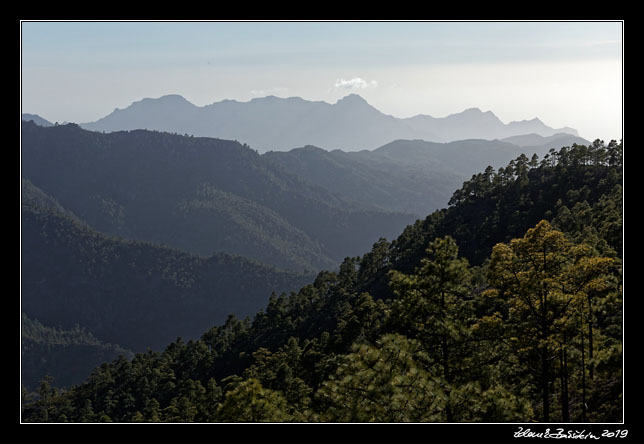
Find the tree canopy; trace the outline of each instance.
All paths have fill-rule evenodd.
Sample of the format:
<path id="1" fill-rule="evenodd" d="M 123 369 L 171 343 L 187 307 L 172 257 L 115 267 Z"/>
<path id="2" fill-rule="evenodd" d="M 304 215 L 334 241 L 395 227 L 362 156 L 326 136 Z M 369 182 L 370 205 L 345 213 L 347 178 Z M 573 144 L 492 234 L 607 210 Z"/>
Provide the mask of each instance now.
<path id="1" fill-rule="evenodd" d="M 57 390 L 45 379 L 38 394 L 23 403 L 23 421 L 210 422 L 424 422 L 618 422 L 622 420 L 622 240 L 621 143 L 596 143 L 589 147 L 575 146 L 552 152 L 540 162 L 523 155 L 495 174 L 491 168 L 467 181 L 454 195 L 451 205 L 410 226 L 394 241 L 379 240 L 363 257 L 347 257 L 336 271 L 321 271 L 313 282 L 290 294 L 272 294 L 265 308 L 250 319 L 230 318 L 206 331 L 199 339 L 173 341 L 162 351 L 138 352 L 131 360 L 123 357 L 96 368 L 85 382 L 66 390 Z"/>

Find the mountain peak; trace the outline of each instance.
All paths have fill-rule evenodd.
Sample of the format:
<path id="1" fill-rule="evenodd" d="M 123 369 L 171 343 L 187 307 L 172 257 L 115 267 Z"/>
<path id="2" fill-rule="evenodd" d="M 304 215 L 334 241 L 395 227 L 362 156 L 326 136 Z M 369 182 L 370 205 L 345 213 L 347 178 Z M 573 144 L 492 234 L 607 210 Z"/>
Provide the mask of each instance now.
<path id="1" fill-rule="evenodd" d="M 21 120 L 26 121 L 32 121 L 36 124 L 42 126 L 48 127 L 49 126 L 53 126 L 53 124 L 40 116 L 36 114 L 23 113 L 21 119 Z"/>
<path id="2" fill-rule="evenodd" d="M 510 122 L 510 124 L 527 123 L 541 124 L 544 125 L 542 121 L 538 118 L 536 117 L 532 119 L 527 119 L 518 121 L 514 121 Z"/>
<path id="3" fill-rule="evenodd" d="M 483 112 L 480 108 L 472 107 L 465 110 L 459 113 L 449 115 L 445 118 L 450 120 L 454 119 L 459 121 L 463 119 L 470 122 L 487 122 L 488 125 L 493 125 L 499 127 L 503 124 L 498 118 L 492 111 L 487 111 Z"/>
<path id="4" fill-rule="evenodd" d="M 359 95 L 354 93 L 352 93 L 340 99 L 336 102 L 336 105 L 341 103 L 345 104 L 349 104 L 353 103 L 358 104 L 358 103 L 363 104 L 367 104 L 367 101 Z"/>
<path id="5" fill-rule="evenodd" d="M 401 119 L 384 113 L 369 103 L 356 91 L 346 91 L 337 102 L 310 101 L 297 97 L 280 97 L 273 95 L 252 98 L 248 101 L 225 100 L 204 106 L 194 105 L 178 94 L 170 94 L 157 98 L 148 98 L 134 103 L 125 110 L 119 110 L 96 122 L 80 125 L 87 129 L 107 131 L 126 130 L 144 128 L 238 141 L 245 143 L 262 152 L 269 150 L 284 150 L 290 147 L 301 147 L 309 144 L 326 149 L 342 148 L 351 151 L 376 148 L 396 139 L 421 139 L 436 142 L 444 142 L 467 139 L 499 139 L 520 134 L 536 133 L 547 136 L 555 131 L 538 120 L 504 123 L 491 111 L 484 111 L 476 106 L 457 113 L 437 118 L 425 115 L 418 115 L 412 118 Z M 560 129 L 556 132 L 575 132 Z"/>
<path id="6" fill-rule="evenodd" d="M 477 107 L 474 107 L 466 109 L 460 113 L 458 114 L 473 115 L 477 115 L 484 116 L 488 118 L 492 118 L 492 117 L 496 118 L 496 115 L 491 111 L 483 111 L 479 108 Z"/>
<path id="7" fill-rule="evenodd" d="M 171 100 L 178 100 L 185 101 L 186 99 L 182 96 L 178 94 L 168 94 L 160 97 L 160 99 Z"/>
<path id="8" fill-rule="evenodd" d="M 182 96 L 177 94 L 168 94 L 162 96 L 155 100 L 168 103 L 190 103 L 189 101 Z M 153 100 L 155 99 L 151 99 L 149 100 Z"/>
<path id="9" fill-rule="evenodd" d="M 267 101 L 277 101 L 282 99 L 274 95 L 266 95 L 268 96 L 260 97 L 255 97 L 250 100 L 250 102 Z"/>
<path id="10" fill-rule="evenodd" d="M 182 96 L 177 94 L 168 94 L 155 98 L 144 98 L 137 102 L 133 102 L 130 107 L 137 105 L 150 105 L 154 106 L 155 104 L 174 105 L 182 105 L 187 104 L 191 105 L 193 104 Z"/>

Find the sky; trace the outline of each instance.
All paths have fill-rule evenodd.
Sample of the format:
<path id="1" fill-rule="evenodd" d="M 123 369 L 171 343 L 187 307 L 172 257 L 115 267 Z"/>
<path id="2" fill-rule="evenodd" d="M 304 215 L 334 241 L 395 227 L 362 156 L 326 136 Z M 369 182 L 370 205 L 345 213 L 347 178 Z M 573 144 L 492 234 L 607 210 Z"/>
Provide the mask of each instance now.
<path id="1" fill-rule="evenodd" d="M 143 98 L 179 94 L 196 105 L 203 106 L 226 99 L 245 101 L 269 95 L 333 102 L 355 92 L 383 113 L 402 118 L 421 114 L 442 117 L 473 107 L 492 112 L 505 122 L 538 118 L 551 128 L 574 127 L 582 138 L 609 140 L 622 138 L 623 82 L 623 23 L 618 21 L 566 22 L 450 22 L 294 22 L 290 21 L 222 22 L 21 22 L 21 112 L 36 114 L 52 122 L 91 122 Z"/>

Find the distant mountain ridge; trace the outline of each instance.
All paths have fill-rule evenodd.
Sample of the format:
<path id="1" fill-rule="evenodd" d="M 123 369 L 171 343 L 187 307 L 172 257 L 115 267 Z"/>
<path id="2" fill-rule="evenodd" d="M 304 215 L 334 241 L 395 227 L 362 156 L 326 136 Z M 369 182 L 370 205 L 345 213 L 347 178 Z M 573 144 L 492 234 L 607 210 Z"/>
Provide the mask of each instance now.
<path id="1" fill-rule="evenodd" d="M 47 120 L 38 115 L 34 114 L 24 113 L 21 116 L 21 120 L 24 121 L 32 121 L 37 124 L 37 125 L 46 127 L 53 126 L 53 124 Z"/>
<path id="2" fill-rule="evenodd" d="M 310 145 L 287 152 L 268 152 L 261 155 L 237 142 L 211 138 L 188 137 L 155 131 L 137 130 L 104 134 L 84 130 L 73 124 L 45 128 L 26 121 L 22 134 L 22 170 L 24 177 L 56 198 L 61 204 L 98 231 L 127 238 L 161 243 L 204 256 L 220 251 L 256 259 L 283 269 L 314 270 L 334 267 L 345 257 L 357 254 L 382 237 L 389 238 L 406 225 L 447 204 L 454 190 L 472 175 L 488 166 L 499 167 L 522 154 L 543 156 L 549 149 L 574 144 L 589 144 L 584 139 L 564 134 L 553 139 L 534 135 L 516 141 L 530 145 L 523 147 L 504 141 L 475 139 L 444 143 L 428 142 L 421 140 L 396 140 L 371 151 L 327 151 Z"/>
<path id="3" fill-rule="evenodd" d="M 333 267 L 345 257 L 354 255 L 369 247 L 381 237 L 391 237 L 415 219 L 415 215 L 390 212 L 354 202 L 350 203 L 340 196 L 308 182 L 284 168 L 270 163 L 252 149 L 237 142 L 211 138 L 189 137 L 153 131 L 139 130 L 106 134 L 84 130 L 73 124 L 44 128 L 26 121 L 22 130 L 22 175 L 36 186 L 56 199 L 63 207 L 100 232 L 125 238 L 160 243 L 207 257 L 214 252 L 224 252 L 251 258 L 283 269 L 316 270 Z"/>
<path id="4" fill-rule="evenodd" d="M 491 111 L 484 112 L 478 108 L 469 108 L 460 113 L 452 114 L 442 118 L 437 118 L 425 115 L 418 115 L 404 120 L 415 129 L 422 131 L 429 131 L 438 134 L 440 140 L 423 139 L 434 142 L 449 142 L 457 140 L 474 139 L 482 139 L 489 140 L 500 139 L 532 133 L 543 137 L 547 137 L 560 133 L 566 133 L 571 135 L 578 136 L 577 130 L 568 127 L 554 129 L 546 125 L 537 117 L 531 120 L 515 121 L 505 124 Z"/>
<path id="5" fill-rule="evenodd" d="M 523 154 L 531 158 L 534 153 L 541 158 L 553 148 L 558 149 L 562 146 L 582 145 L 591 143 L 586 140 L 569 134 L 559 134 L 549 137 L 534 135 L 520 136 L 511 144 L 510 139 L 490 141 L 479 139 L 464 140 L 445 143 L 428 142 L 421 140 L 396 140 L 371 151 L 346 152 L 339 150 L 328 151 L 312 146 L 303 147 L 284 152 L 266 152 L 262 157 L 288 171 L 305 178 L 310 182 L 353 200 L 389 211 L 409 212 L 420 217 L 440 208 L 446 207 L 453 192 L 474 174 L 490 166 L 497 169 Z"/>
<path id="6" fill-rule="evenodd" d="M 484 112 L 477 108 L 471 108 L 459 113 L 440 118 L 420 114 L 410 118 L 398 118 L 382 113 L 357 94 L 350 94 L 332 104 L 321 101 L 309 101 L 298 97 L 282 98 L 271 96 L 253 99 L 247 102 L 225 100 L 201 107 L 195 105 L 179 95 L 172 94 L 153 99 L 148 97 L 133 103 L 125 109 L 116 109 L 108 115 L 94 122 L 78 123 L 82 127 L 89 130 L 110 132 L 122 130 L 146 129 L 234 140 L 247 144 L 260 152 L 289 150 L 293 148 L 311 145 L 326 149 L 341 149 L 345 151 L 370 150 L 400 139 L 419 139 L 435 142 L 447 142 L 466 139 L 481 139 L 492 140 L 533 133 L 546 137 L 559 133 L 565 133 L 577 136 L 577 131 L 571 128 L 552 129 L 537 118 L 505 124 L 491 111 Z"/>
<path id="7" fill-rule="evenodd" d="M 558 146 L 571 145 L 574 143 L 579 144 L 589 144 L 590 142 L 586 140 L 568 133 L 558 133 L 545 137 L 535 133 L 527 134 L 508 137 L 500 140 L 501 141 L 514 144 L 521 147 L 530 147 L 548 145 Z"/>

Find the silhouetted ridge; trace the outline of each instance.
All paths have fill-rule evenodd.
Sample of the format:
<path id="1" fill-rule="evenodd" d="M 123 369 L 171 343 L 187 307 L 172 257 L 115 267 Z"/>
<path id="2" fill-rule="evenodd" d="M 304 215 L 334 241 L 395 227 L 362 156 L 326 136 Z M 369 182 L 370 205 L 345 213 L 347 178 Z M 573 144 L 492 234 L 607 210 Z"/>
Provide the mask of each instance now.
<path id="1" fill-rule="evenodd" d="M 396 213 L 350 203 L 343 198 L 315 185 L 279 166 L 268 162 L 249 147 L 235 141 L 198 137 L 191 137 L 145 130 L 122 131 L 106 134 L 83 130 L 73 124 L 47 128 L 24 124 L 22 139 L 22 158 L 23 176 L 54 197 L 65 207 L 99 231 L 132 239 L 161 243 L 205 256 L 221 251 L 256 259 L 285 269 L 314 270 L 333 267 L 343 258 L 369 246 L 382 235 L 391 236 L 414 219 L 413 215 Z"/>
<path id="2" fill-rule="evenodd" d="M 400 119 L 384 114 L 372 106 L 358 94 L 349 94 L 333 104 L 320 101 L 308 101 L 298 97 L 281 98 L 274 96 L 254 98 L 247 102 L 225 100 L 202 107 L 195 106 L 179 96 L 173 95 L 136 102 L 127 108 L 111 114 L 95 122 L 82 124 L 85 129 L 101 131 L 113 131 L 142 128 L 235 140 L 248 144 L 260 152 L 272 150 L 285 150 L 310 144 L 326 149 L 341 149 L 345 151 L 356 151 L 376 148 L 397 139 L 419 139 L 438 142 L 447 142 L 471 138 L 491 140 L 529 133 L 537 133 L 547 137 L 558 132 L 576 133 L 574 129 L 564 128 L 556 130 L 548 127 L 538 120 L 515 122 L 505 125 L 490 111 L 483 112 L 477 108 L 470 108 L 462 112 L 439 118 L 423 115 Z"/>

